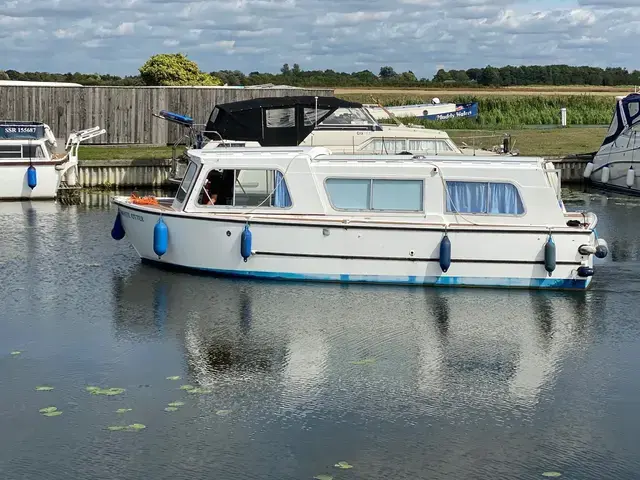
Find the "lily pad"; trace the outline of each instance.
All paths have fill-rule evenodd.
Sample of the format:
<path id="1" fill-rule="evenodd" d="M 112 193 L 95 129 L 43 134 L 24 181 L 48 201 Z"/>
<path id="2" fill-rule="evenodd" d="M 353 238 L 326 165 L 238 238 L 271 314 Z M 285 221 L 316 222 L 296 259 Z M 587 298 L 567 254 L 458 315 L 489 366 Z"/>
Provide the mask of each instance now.
<path id="1" fill-rule="evenodd" d="M 232 410 L 220 410 L 216 411 L 216 414 L 222 416 L 228 415 L 228 414 L 232 413 Z"/>
<path id="2" fill-rule="evenodd" d="M 167 408 L 166 406 L 164 410 L 168 412 L 173 412 L 178 410 L 178 408 L 177 407 L 169 406 Z"/>
<path id="3" fill-rule="evenodd" d="M 137 431 L 146 428 L 146 426 L 142 424 L 136 424 L 133 424 L 125 426 L 111 426 L 107 427 L 108 430 L 113 431 Z"/>
<path id="4" fill-rule="evenodd" d="M 170 380 L 174 381 L 179 380 L 182 378 L 179 376 L 170 376 L 165 378 L 168 380 Z"/>
<path id="5" fill-rule="evenodd" d="M 94 386 L 87 386 L 86 389 L 86 391 L 90 392 L 94 392 L 95 391 L 100 390 L 100 387 Z"/>
<path id="6" fill-rule="evenodd" d="M 196 387 L 194 387 L 191 385 L 183 385 L 179 388 L 182 390 L 186 390 L 187 391 L 192 390 Z"/>
<path id="7" fill-rule="evenodd" d="M 185 403 L 181 401 L 175 401 L 177 402 L 172 402 L 167 405 L 170 407 L 177 407 L 185 405 Z"/>
<path id="8" fill-rule="evenodd" d="M 376 359 L 374 358 L 368 358 L 364 359 L 352 362 L 352 364 L 357 365 L 368 365 L 372 364 L 376 362 Z"/>
<path id="9" fill-rule="evenodd" d="M 34 389 L 37 391 L 50 391 L 54 390 L 54 387 L 48 386 L 38 386 Z"/>
<path id="10" fill-rule="evenodd" d="M 20 351 L 12 351 L 11 354 L 12 355 L 14 356 L 19 355 L 23 352 Z"/>
<path id="11" fill-rule="evenodd" d="M 51 407 L 46 407 L 39 410 L 40 413 L 49 413 L 57 411 L 57 407 L 53 406 L 49 406 Z"/>
<path id="12" fill-rule="evenodd" d="M 57 410 L 52 412 L 43 413 L 43 416 L 52 417 L 61 415 L 64 412 L 60 411 Z"/>
<path id="13" fill-rule="evenodd" d="M 210 389 L 198 387 L 186 391 L 189 393 L 201 394 L 205 394 L 212 393 L 212 390 Z"/>
<path id="14" fill-rule="evenodd" d="M 116 410 L 116 413 L 121 414 L 132 411 L 132 409 L 130 408 L 120 408 Z"/>
<path id="15" fill-rule="evenodd" d="M 126 390 L 123 388 L 117 388 L 113 387 L 109 388 L 87 387 L 87 390 L 93 395 L 102 395 L 111 396 L 118 395 L 124 392 Z"/>
<path id="16" fill-rule="evenodd" d="M 353 466 L 346 462 L 342 461 L 334 465 L 334 467 L 337 467 L 343 469 L 348 469 L 353 468 Z"/>
<path id="17" fill-rule="evenodd" d="M 333 476 L 329 475 L 322 474 L 312 477 L 316 480 L 333 480 Z"/>
<path id="18" fill-rule="evenodd" d="M 546 472 L 542 473 L 542 476 L 549 477 L 560 477 L 562 474 L 559 472 L 549 471 L 551 472 Z"/>

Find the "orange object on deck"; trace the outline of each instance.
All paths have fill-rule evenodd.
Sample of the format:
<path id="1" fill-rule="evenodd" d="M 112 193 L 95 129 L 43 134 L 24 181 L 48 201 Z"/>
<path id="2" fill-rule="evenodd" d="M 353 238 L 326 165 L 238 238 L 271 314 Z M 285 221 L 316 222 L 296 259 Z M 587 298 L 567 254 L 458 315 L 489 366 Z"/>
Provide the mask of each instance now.
<path id="1" fill-rule="evenodd" d="M 135 193 L 131 193 L 130 199 L 131 203 L 141 205 L 158 205 L 159 203 L 157 199 L 153 196 L 148 196 L 140 197 L 135 194 Z"/>

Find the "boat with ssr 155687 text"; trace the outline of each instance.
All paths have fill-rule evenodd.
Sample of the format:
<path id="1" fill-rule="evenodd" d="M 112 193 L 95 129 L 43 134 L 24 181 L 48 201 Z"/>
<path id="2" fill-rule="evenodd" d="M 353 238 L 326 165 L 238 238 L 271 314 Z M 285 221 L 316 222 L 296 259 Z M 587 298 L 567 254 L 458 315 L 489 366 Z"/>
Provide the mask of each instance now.
<path id="1" fill-rule="evenodd" d="M 503 158 L 496 156 L 428 156 L 335 154 L 323 147 L 265 147 L 188 150 L 189 164 L 174 198 L 113 197 L 118 211 L 111 234 L 116 239 L 128 238 L 143 262 L 226 275 L 271 279 L 432 285 L 580 289 L 588 288 L 594 275 L 594 257 L 604 258 L 608 253 L 607 243 L 596 235 L 597 216 L 590 212 L 567 212 L 560 196 L 560 177 L 552 162 L 536 157 Z"/>
<path id="2" fill-rule="evenodd" d="M 0 170 L 2 177 L 0 184 L 0 200 L 47 200 L 56 198 L 61 186 L 76 188 L 78 169 L 78 149 L 81 142 L 103 134 L 107 131 L 96 127 L 70 133 L 62 153 L 56 153 L 57 141 L 49 126 L 41 122 L 21 121 L 0 121 Z"/>

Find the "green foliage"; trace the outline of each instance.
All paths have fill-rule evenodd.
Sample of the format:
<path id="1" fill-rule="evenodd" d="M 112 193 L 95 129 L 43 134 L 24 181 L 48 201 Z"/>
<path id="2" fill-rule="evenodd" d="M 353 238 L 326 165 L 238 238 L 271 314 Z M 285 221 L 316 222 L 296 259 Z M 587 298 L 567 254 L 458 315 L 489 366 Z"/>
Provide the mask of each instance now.
<path id="1" fill-rule="evenodd" d="M 207 74 L 200 71 L 197 65 L 182 54 L 159 54 L 151 57 L 140 69 L 140 75 L 122 77 L 101 74 L 26 72 L 22 73 L 14 70 L 6 70 L 6 75 L 12 80 L 71 82 L 87 85 L 119 85 L 123 86 L 148 85 L 255 85 L 268 83 L 285 84 L 302 87 L 376 87 L 381 88 L 394 87 L 413 88 L 436 87 L 459 88 L 490 88 L 512 86 L 547 85 L 584 85 L 598 87 L 640 85 L 640 71 L 617 67 L 605 68 L 584 66 L 550 65 L 515 66 L 472 68 L 465 70 L 449 70 L 439 69 L 431 79 L 417 77 L 410 71 L 399 73 L 390 66 L 381 66 L 377 75 L 369 70 L 348 73 L 331 70 L 302 70 L 296 62 L 291 68 L 287 62 L 277 73 L 253 72 L 247 74 L 237 70 L 221 70 Z"/>
<path id="2" fill-rule="evenodd" d="M 190 86 L 194 85 L 203 86 L 215 86 L 222 85 L 221 80 L 213 75 L 201 72 L 197 64 L 189 59 L 184 54 L 179 53 L 175 54 L 158 54 L 153 56 L 139 69 L 141 77 L 146 85 L 155 86 Z"/>
<path id="3" fill-rule="evenodd" d="M 0 70 L 0 80 L 10 80 L 10 78 L 6 72 L 2 70 Z"/>
<path id="4" fill-rule="evenodd" d="M 549 125 L 560 124 L 560 108 L 567 107 L 567 125 L 609 125 L 615 104 L 614 96 L 585 95 L 447 95 L 439 96 L 441 102 L 465 103 L 478 102 L 479 114 L 477 119 L 462 118 L 443 121 L 413 121 L 431 128 L 455 128 L 468 129 L 494 127 L 509 128 L 528 125 Z M 376 96 L 386 106 L 417 104 L 431 101 L 431 95 L 417 96 L 384 94 Z M 340 98 L 363 103 L 371 103 L 370 96 L 362 94 L 342 94 Z"/>

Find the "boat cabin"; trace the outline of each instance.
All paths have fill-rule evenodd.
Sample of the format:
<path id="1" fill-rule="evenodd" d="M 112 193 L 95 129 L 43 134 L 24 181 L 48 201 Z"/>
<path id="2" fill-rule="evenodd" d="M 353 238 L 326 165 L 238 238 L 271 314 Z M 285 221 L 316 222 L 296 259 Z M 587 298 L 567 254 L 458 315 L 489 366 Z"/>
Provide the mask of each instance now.
<path id="1" fill-rule="evenodd" d="M 0 162 L 5 163 L 48 161 L 52 160 L 52 154 L 51 149 L 57 145 L 56 140 L 50 129 L 46 124 L 39 122 L 13 121 L 0 121 Z"/>
<path id="2" fill-rule="evenodd" d="M 560 178 L 552 163 L 537 157 L 506 158 L 493 156 L 479 156 L 468 158 L 457 156 L 354 155 L 335 155 L 323 147 L 236 148 L 187 151 L 190 161 L 172 204 L 172 209 L 192 214 L 271 216 L 276 217 L 281 215 L 334 217 L 338 219 L 386 219 L 390 221 L 432 222 L 436 223 L 533 225 L 566 225 L 565 211 L 560 196 Z"/>

